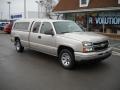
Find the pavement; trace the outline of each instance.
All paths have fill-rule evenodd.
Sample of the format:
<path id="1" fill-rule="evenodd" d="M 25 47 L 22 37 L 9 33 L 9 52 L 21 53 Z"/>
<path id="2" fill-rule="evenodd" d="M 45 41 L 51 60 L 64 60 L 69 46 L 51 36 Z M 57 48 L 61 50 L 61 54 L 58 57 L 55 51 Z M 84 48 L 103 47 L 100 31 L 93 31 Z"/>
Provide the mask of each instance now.
<path id="1" fill-rule="evenodd" d="M 110 43 L 111 41 L 111 46 L 113 50 L 113 54 L 116 55 L 120 56 L 120 40 L 111 40 Z"/>
<path id="2" fill-rule="evenodd" d="M 0 30 L 0 34 L 4 34 L 6 33 L 2 30 Z"/>
<path id="3" fill-rule="evenodd" d="M 114 54 L 110 57 L 102 62 L 98 64 L 88 64 L 78 63 L 76 69 L 72 70 L 66 70 L 61 67 L 55 57 L 54 57 L 44 54 L 34 51 L 26 49 L 25 50 L 23 53 L 17 53 L 13 44 L 10 40 L 10 35 L 8 34 L 0 34 L 0 90 L 120 90 L 120 56 L 118 55 L 114 55 Z M 119 47 L 119 42 L 117 41 L 111 41 L 112 48 L 113 47 Z"/>

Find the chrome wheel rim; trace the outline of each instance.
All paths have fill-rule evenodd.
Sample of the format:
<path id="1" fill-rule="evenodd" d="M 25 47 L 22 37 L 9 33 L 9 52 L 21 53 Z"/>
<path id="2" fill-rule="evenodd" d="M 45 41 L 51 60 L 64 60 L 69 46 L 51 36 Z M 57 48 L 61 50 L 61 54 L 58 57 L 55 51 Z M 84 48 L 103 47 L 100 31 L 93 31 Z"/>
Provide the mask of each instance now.
<path id="1" fill-rule="evenodd" d="M 69 66 L 70 64 L 71 58 L 69 54 L 67 53 L 63 53 L 61 57 L 62 64 L 65 66 Z"/>

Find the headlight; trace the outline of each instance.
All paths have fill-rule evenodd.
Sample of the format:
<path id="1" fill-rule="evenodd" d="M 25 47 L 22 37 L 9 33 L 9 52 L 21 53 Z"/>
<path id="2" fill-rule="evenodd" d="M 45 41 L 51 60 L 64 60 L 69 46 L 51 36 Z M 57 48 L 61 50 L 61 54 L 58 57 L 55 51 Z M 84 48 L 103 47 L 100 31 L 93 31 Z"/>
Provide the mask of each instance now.
<path id="1" fill-rule="evenodd" d="M 90 42 L 84 41 L 83 43 L 82 41 L 83 47 L 83 53 L 92 52 L 93 51 L 93 47 L 92 42 Z"/>
<path id="2" fill-rule="evenodd" d="M 81 43 L 84 45 L 82 46 L 87 47 L 92 46 L 92 42 L 89 42 L 85 41 Z"/>

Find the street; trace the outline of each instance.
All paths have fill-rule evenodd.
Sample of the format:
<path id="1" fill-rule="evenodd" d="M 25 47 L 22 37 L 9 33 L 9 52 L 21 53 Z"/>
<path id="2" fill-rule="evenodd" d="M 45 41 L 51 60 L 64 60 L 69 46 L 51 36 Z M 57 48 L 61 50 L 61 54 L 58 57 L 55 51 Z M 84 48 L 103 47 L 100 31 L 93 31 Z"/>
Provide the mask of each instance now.
<path id="1" fill-rule="evenodd" d="M 24 49 L 26 50 L 22 53 L 17 53 L 13 44 L 10 40 L 10 35 L 6 34 L 0 34 L 0 90 L 120 90 L 120 42 L 112 40 L 111 43 L 112 48 L 113 46 L 113 55 L 109 58 L 98 64 L 87 64 L 81 63 L 77 64 L 77 66 L 75 70 L 66 70 L 61 67 L 55 57 L 44 54 L 32 50 Z"/>

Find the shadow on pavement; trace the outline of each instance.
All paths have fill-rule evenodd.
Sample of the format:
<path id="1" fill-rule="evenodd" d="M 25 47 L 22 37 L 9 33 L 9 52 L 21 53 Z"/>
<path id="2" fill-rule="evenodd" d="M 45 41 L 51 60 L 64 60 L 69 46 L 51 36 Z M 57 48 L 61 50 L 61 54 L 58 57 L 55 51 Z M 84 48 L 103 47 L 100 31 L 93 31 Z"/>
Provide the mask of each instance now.
<path id="1" fill-rule="evenodd" d="M 89 72 L 87 71 L 94 71 L 105 70 L 111 67 L 109 67 L 109 64 L 104 61 L 101 62 L 97 63 L 83 62 L 81 62 L 77 63 L 76 70 L 85 71 Z"/>
<path id="2" fill-rule="evenodd" d="M 106 62 L 106 60 L 101 61 L 103 62 L 95 63 L 87 62 L 81 61 L 83 62 L 77 62 L 76 67 L 76 68 L 71 71 L 84 71 L 88 72 L 91 71 L 89 72 L 94 71 L 92 72 L 96 71 L 98 72 L 99 71 L 104 71 L 110 68 L 109 65 L 110 64 Z M 42 53 L 32 50 L 24 50 L 26 51 L 22 53 L 26 54 L 25 57 L 27 55 L 33 57 L 35 61 L 36 60 L 41 60 L 45 62 L 47 63 L 45 64 L 51 64 L 51 63 L 58 67 L 62 67 L 59 65 L 59 63 L 56 57 L 52 56 Z M 58 65 L 55 65 L 56 64 Z"/>

